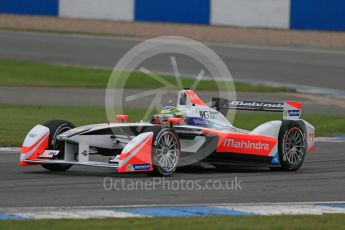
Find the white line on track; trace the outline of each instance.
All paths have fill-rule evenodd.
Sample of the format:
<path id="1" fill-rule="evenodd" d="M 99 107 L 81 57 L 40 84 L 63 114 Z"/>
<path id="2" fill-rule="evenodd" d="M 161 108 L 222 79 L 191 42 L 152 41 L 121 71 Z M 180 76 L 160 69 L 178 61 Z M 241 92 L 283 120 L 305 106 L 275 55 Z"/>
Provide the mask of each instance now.
<path id="1" fill-rule="evenodd" d="M 20 153 L 20 150 L 22 150 L 18 147 L 5 147 L 1 148 L 0 146 L 0 154 L 4 154 L 11 153 L 11 154 L 14 153 Z"/>
<path id="2" fill-rule="evenodd" d="M 320 142 L 331 143 L 343 143 L 345 142 L 345 138 L 343 137 L 318 137 L 314 140 L 317 142 L 322 143 Z"/>
<path id="3" fill-rule="evenodd" d="M 153 204 L 149 205 L 145 204 L 131 205 L 105 205 L 83 206 L 62 206 L 56 207 L 52 206 L 42 207 L 0 207 L 0 211 L 18 210 L 42 210 L 65 209 L 91 209 L 108 208 L 106 209 L 113 208 L 134 208 L 157 207 L 180 207 L 203 206 L 251 206 L 256 205 L 260 206 L 271 205 L 283 205 L 287 206 L 298 205 L 316 205 L 335 204 L 333 205 L 341 204 L 345 204 L 345 200 L 343 201 L 320 201 L 298 202 L 263 202 L 251 203 L 253 202 L 245 203 L 195 203 L 187 204 L 183 203 L 181 204 Z"/>
<path id="4" fill-rule="evenodd" d="M 224 203 L 222 204 L 196 204 L 188 205 L 184 204 L 166 205 L 140 205 L 118 206 L 100 206 L 78 207 L 46 207 L 24 208 L 0 208 L 0 218 L 35 219 L 78 219 L 101 218 L 147 217 L 158 216 L 201 216 L 224 215 L 299 215 L 312 215 L 335 214 L 345 214 L 345 201 L 339 201 L 337 202 L 312 202 L 266 203 L 253 203 L 231 204 Z"/>

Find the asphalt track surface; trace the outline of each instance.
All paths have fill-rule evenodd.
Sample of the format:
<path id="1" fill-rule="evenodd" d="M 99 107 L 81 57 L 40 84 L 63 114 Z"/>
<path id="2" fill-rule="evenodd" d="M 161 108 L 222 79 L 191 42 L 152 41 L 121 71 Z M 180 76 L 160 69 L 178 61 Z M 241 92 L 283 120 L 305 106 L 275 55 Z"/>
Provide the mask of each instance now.
<path id="1" fill-rule="evenodd" d="M 345 153 L 344 155 L 345 143 L 319 143 L 313 153 L 307 156 L 305 163 L 298 172 L 272 172 L 266 168 L 258 169 L 208 169 L 197 167 L 180 168 L 171 178 L 166 178 L 164 184 L 149 185 L 158 181 L 141 174 L 118 174 L 109 169 L 74 166 L 70 171 L 62 173 L 47 172 L 39 166 L 18 167 L 18 153 L 0 153 L 0 207 L 79 206 L 176 204 L 244 203 L 267 202 L 330 201 L 343 201 L 345 188 Z M 296 48 L 255 46 L 245 45 L 210 44 L 209 46 L 222 58 L 231 70 L 235 80 L 258 80 L 282 83 L 290 83 L 344 90 L 345 82 L 344 51 Z M 110 38 L 90 36 L 32 33 L 22 32 L 0 32 L 0 59 L 34 60 L 54 63 L 112 68 L 123 54 L 140 41 L 136 39 Z M 239 180 L 242 189 L 203 189 L 207 185 L 215 181 L 223 186 L 235 179 Z M 171 67 L 160 58 L 149 63 L 149 68 L 154 71 L 171 72 Z M 183 70 L 190 74 L 197 74 L 199 69 L 195 63 L 180 61 L 186 64 Z M 111 177 L 116 184 L 116 188 L 108 191 L 102 186 L 105 177 Z M 202 189 L 185 189 L 195 183 L 201 185 Z M 130 190 L 131 186 L 137 182 L 137 189 Z M 169 181 L 171 186 L 178 186 L 173 189 L 167 188 Z M 95 99 L 95 104 L 101 103 L 101 99 Z M 140 186 L 144 183 L 148 187 L 144 189 Z"/>
<path id="2" fill-rule="evenodd" d="M 308 155 L 301 169 L 296 172 L 272 172 L 266 168 L 258 169 L 207 169 L 199 167 L 190 167 L 178 169 L 172 177 L 166 178 L 164 182 L 159 182 L 158 177 L 154 179 L 143 174 L 118 174 L 109 169 L 77 166 L 73 166 L 69 171 L 61 173 L 54 173 L 46 171 L 39 166 L 25 167 L 18 167 L 18 154 L 11 153 L 0 154 L 0 173 L 1 177 L 0 190 L 0 207 L 80 206 L 127 205 L 182 204 L 242 203 L 271 202 L 339 201 L 343 201 L 345 188 L 345 173 L 344 169 L 345 159 L 344 151 L 345 143 L 319 143 L 314 152 Z M 109 190 L 104 189 L 103 182 L 105 177 L 110 177 L 116 186 Z M 239 186 L 231 188 L 231 182 L 237 178 Z M 106 187 L 111 186 L 110 180 L 107 179 Z M 197 189 L 197 183 L 200 187 L 206 189 Z M 213 182 L 217 183 L 213 190 Z"/>
<path id="3" fill-rule="evenodd" d="M 228 67 L 232 73 L 232 77 L 236 80 L 276 82 L 282 84 L 295 84 L 341 90 L 345 91 L 345 83 L 344 79 L 345 73 L 345 50 L 336 50 L 301 48 L 295 48 L 271 46 L 242 45 L 206 43 L 211 49 L 215 51 Z M 63 34 L 23 32 L 0 31 L 0 59 L 8 59 L 31 60 L 62 64 L 88 66 L 109 68 L 113 68 L 123 55 L 137 44 L 142 41 L 142 39 Z M 152 71 L 173 73 L 173 70 L 168 56 L 158 56 L 145 62 L 145 67 Z M 176 58 L 181 74 L 196 75 L 200 72 L 200 64 L 188 58 L 182 56 Z"/>

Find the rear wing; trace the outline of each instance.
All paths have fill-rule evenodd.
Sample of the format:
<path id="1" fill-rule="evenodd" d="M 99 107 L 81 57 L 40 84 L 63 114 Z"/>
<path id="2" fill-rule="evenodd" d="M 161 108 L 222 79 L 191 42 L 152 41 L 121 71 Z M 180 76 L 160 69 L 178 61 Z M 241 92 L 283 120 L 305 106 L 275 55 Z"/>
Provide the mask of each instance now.
<path id="1" fill-rule="evenodd" d="M 276 112 L 283 112 L 283 119 L 290 120 L 296 120 L 300 118 L 301 112 L 302 104 L 293 101 L 279 102 L 263 102 L 251 101 L 231 100 L 220 98 L 212 98 L 212 107 L 221 113 L 226 116 L 228 110 L 242 110 L 253 111 Z"/>

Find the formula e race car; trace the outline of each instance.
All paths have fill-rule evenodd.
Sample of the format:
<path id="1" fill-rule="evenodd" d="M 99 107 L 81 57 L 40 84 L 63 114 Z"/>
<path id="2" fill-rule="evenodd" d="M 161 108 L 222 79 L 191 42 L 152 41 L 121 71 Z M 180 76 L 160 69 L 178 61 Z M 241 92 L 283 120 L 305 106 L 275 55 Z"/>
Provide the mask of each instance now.
<path id="1" fill-rule="evenodd" d="M 88 125 L 75 128 L 71 122 L 59 120 L 49 121 L 43 125 L 37 125 L 29 132 L 24 141 L 21 151 L 20 166 L 39 165 L 48 170 L 55 171 L 66 171 L 73 165 L 81 165 L 113 168 L 116 172 L 145 172 L 150 175 L 163 176 L 171 176 L 177 167 L 198 163 L 215 166 L 238 165 L 278 168 L 289 171 L 297 171 L 301 166 L 307 153 L 313 151 L 315 130 L 312 125 L 300 118 L 301 112 L 301 104 L 293 101 L 288 101 L 281 103 L 229 100 L 220 98 L 212 98 L 212 104 L 208 105 L 191 90 L 181 90 L 178 95 L 177 107 L 164 107 L 160 113 L 152 116 L 149 122 L 127 123 L 128 115 L 117 115 L 118 123 L 111 123 Z M 230 109 L 241 110 L 277 112 L 283 112 L 283 119 L 267 122 L 250 131 L 237 128 L 232 125 L 225 116 Z M 96 156 L 104 160 L 92 160 Z"/>

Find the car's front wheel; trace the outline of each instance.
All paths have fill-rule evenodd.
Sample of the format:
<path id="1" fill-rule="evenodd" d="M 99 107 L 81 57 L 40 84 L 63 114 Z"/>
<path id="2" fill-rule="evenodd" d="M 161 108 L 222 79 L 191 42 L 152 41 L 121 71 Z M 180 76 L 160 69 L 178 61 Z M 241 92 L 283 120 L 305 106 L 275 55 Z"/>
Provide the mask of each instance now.
<path id="1" fill-rule="evenodd" d="M 71 129 L 75 128 L 75 126 L 70 122 L 62 120 L 52 120 L 47 122 L 43 125 L 50 129 L 50 131 L 48 149 L 53 150 L 59 150 L 59 152 L 57 156 L 56 155 L 56 159 L 61 160 L 64 158 L 64 142 L 58 141 L 57 138 L 58 135 Z M 42 164 L 41 166 L 46 169 L 50 171 L 66 171 L 72 167 L 72 165 L 70 164 L 54 164 L 48 163 L 50 164 Z"/>
<path id="2" fill-rule="evenodd" d="M 180 143 L 176 133 L 169 129 L 162 129 L 154 135 L 154 141 L 152 149 L 153 174 L 156 176 L 170 176 L 175 172 L 180 154 Z"/>

